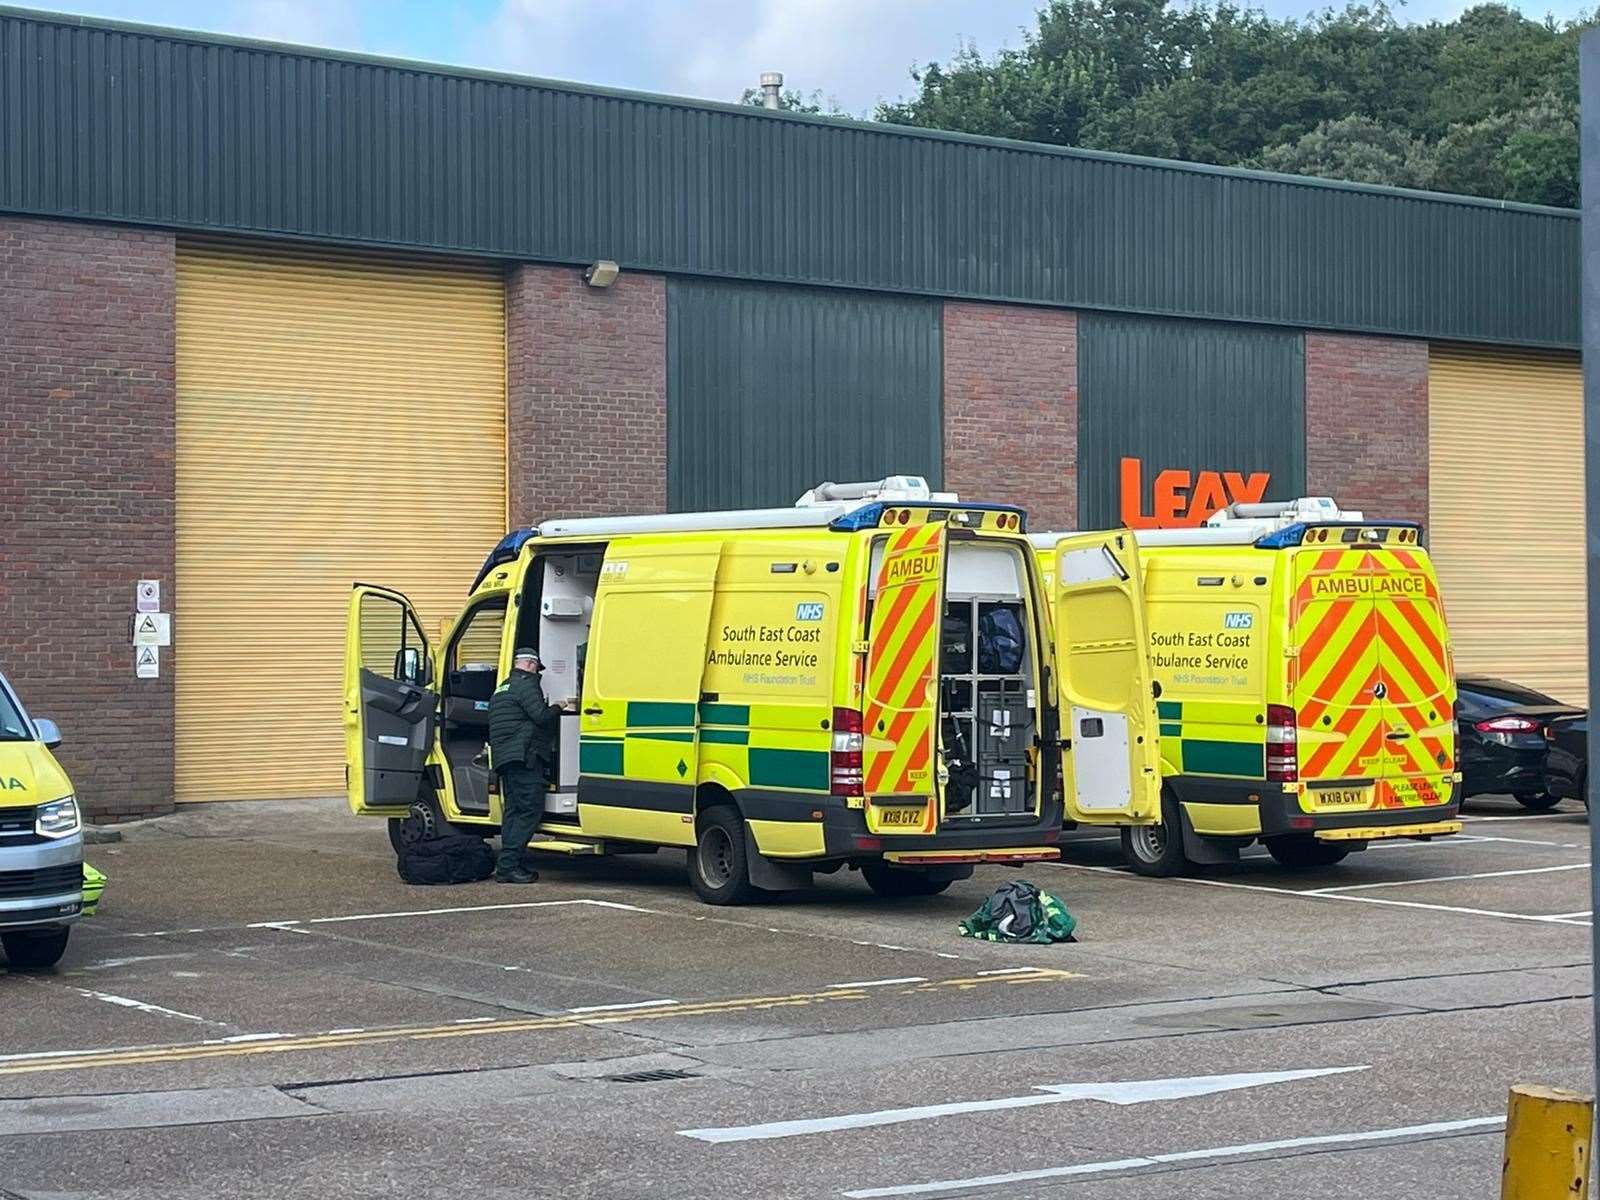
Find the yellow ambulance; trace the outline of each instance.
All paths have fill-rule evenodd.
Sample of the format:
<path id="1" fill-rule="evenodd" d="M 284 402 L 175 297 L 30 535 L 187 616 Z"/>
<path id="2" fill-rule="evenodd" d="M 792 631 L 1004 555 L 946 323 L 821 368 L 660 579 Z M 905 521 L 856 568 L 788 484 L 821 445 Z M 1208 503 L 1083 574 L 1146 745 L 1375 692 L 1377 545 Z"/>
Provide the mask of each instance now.
<path id="1" fill-rule="evenodd" d="M 103 885 L 102 877 L 87 874 L 83 860 L 82 820 L 71 782 L 51 751 L 62 739 L 54 721 L 30 716 L 4 676 L 0 674 L 0 940 L 9 970 L 33 969 L 53 966 L 65 952 L 71 928 Z M 85 892 L 90 879 L 95 884 L 92 897 Z"/>
<path id="2" fill-rule="evenodd" d="M 1457 832 L 1460 774 L 1455 758 L 1455 671 L 1437 581 L 1417 524 L 1368 520 L 1324 497 L 1277 503 L 1234 504 L 1197 528 L 1127 531 L 1112 536 L 1133 541 L 1122 557 L 1129 571 L 1142 576 L 1145 635 L 1158 701 L 1162 790 L 1159 803 L 1128 821 L 1066 802 L 1069 822 L 1120 825 L 1125 856 L 1134 870 L 1147 875 L 1177 874 L 1189 863 L 1226 863 L 1258 838 L 1277 861 L 1291 867 L 1329 866 L 1378 839 L 1436 837 Z M 1055 534 L 1033 534 L 1044 577 L 1053 581 L 1062 571 Z"/>
<path id="3" fill-rule="evenodd" d="M 348 800 L 355 813 L 387 817 L 396 846 L 446 830 L 493 834 L 501 807 L 486 750 L 489 698 L 519 645 L 538 648 L 547 698 L 580 697 L 578 712 L 561 716 L 556 770 L 533 849 L 587 855 L 684 847 L 695 892 L 714 905 L 809 885 L 814 873 L 857 868 L 880 895 L 934 895 L 981 863 L 1055 859 L 1063 818 L 1060 795 L 1096 790 L 1095 802 L 1132 820 L 1158 805 L 1155 713 L 1134 588 L 1099 536 L 1061 538 L 1051 552 L 1076 566 L 1069 578 L 1046 590 L 1019 510 L 932 492 L 920 477 L 896 476 L 870 484 L 821 484 L 791 508 L 557 520 L 512 533 L 494 548 L 437 647 L 403 593 L 358 582 L 349 597 L 345 697 Z M 1086 652 L 1056 657 L 1046 630 L 1095 626 Z M 1066 710 L 1090 733 L 1069 743 L 1058 734 Z"/>

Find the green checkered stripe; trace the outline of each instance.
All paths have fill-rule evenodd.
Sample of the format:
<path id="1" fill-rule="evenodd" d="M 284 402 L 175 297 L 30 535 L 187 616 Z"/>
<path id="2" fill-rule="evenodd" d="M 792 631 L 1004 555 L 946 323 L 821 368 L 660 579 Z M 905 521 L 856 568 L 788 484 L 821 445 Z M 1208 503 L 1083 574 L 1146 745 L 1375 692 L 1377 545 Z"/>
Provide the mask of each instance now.
<path id="1" fill-rule="evenodd" d="M 1261 779 L 1265 776 L 1264 754 L 1265 730 L 1255 725 L 1236 724 L 1238 715 L 1254 706 L 1158 700 L 1157 705 L 1163 757 L 1175 763 L 1181 773 Z M 1219 716 L 1235 719 L 1218 721 Z"/>
<path id="2" fill-rule="evenodd" d="M 625 778 L 626 745 L 631 741 L 694 743 L 698 731 L 700 759 L 723 762 L 752 787 L 825 792 L 829 791 L 829 756 L 827 750 L 756 744 L 776 740 L 794 741 L 803 736 L 788 728 L 774 729 L 762 723 L 752 731 L 752 706 L 717 703 L 628 702 L 626 729 L 622 736 L 584 734 L 580 741 L 580 768 L 581 774 Z"/>

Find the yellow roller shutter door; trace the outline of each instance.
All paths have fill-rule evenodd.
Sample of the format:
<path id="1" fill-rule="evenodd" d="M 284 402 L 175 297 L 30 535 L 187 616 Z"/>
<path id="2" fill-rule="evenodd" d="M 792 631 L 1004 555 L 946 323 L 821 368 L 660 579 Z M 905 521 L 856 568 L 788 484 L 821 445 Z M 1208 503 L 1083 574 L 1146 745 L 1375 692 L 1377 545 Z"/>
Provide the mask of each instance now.
<path id="1" fill-rule="evenodd" d="M 1586 693 L 1586 629 L 1581 365 L 1575 356 L 1542 355 L 1505 350 L 1433 347 L 1430 352 L 1430 548 L 1441 583 L 1459 673 L 1494 674 L 1570 701 L 1583 703 Z"/>
<path id="2" fill-rule="evenodd" d="M 341 680 L 346 600 L 353 579 L 382 583 L 408 592 L 431 635 L 459 608 L 483 555 L 506 531 L 504 301 L 501 273 L 494 266 L 201 243 L 179 246 L 177 305 L 177 561 L 173 663 L 176 674 L 176 791 L 179 802 L 329 794 L 343 790 Z"/>

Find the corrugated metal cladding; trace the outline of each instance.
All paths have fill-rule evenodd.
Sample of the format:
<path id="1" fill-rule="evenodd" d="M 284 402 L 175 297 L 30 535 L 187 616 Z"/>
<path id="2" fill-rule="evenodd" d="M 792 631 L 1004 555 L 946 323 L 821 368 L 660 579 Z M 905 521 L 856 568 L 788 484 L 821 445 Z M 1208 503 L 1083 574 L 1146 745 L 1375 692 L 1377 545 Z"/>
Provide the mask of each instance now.
<path id="1" fill-rule="evenodd" d="M 1201 485 L 1199 472 L 1270 473 L 1265 499 L 1292 498 L 1302 493 L 1305 476 L 1304 389 L 1305 377 L 1303 336 L 1289 331 L 1085 313 L 1079 319 L 1079 521 L 1082 528 L 1103 528 L 1121 523 L 1122 459 L 1139 460 L 1139 513 L 1156 514 L 1155 481 L 1167 469 L 1188 471 L 1187 496 Z"/>
<path id="2" fill-rule="evenodd" d="M 408 592 L 431 635 L 458 609 L 483 556 L 506 529 L 504 300 L 501 273 L 489 265 L 180 243 L 177 265 L 177 564 L 174 654 L 176 661 L 176 796 L 179 801 L 326 794 L 343 791 L 342 685 L 347 601 L 353 579 L 386 584 Z"/>
<path id="3" fill-rule="evenodd" d="M 1511 354 L 1503 350 L 1437 346 L 1430 349 L 1429 457 L 1430 487 L 1429 547 L 1439 579 L 1459 672 L 1497 675 L 1575 703 L 1586 703 L 1586 609 L 1582 368 L 1577 356 Z"/>
<path id="4" fill-rule="evenodd" d="M 924 475 L 936 486 L 942 482 L 942 374 L 940 305 L 929 300 L 674 278 L 668 284 L 668 499 L 674 511 L 789 504 L 815 483 L 879 478 L 887 472 Z"/>
<path id="5" fill-rule="evenodd" d="M 610 257 L 631 268 L 1494 342 L 1578 345 L 1578 214 L 1303 181 L 584 89 L 309 52 L 10 10 L 0 14 L 0 209 L 577 262 Z"/>

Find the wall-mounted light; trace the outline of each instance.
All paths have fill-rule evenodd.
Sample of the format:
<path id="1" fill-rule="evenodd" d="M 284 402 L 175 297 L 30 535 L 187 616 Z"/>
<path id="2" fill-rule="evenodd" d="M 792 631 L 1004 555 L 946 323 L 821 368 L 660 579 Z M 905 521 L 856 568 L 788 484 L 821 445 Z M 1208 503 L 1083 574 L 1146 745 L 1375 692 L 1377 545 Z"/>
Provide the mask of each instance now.
<path id="1" fill-rule="evenodd" d="M 583 273 L 583 280 L 588 286 L 601 289 L 610 287 L 620 274 L 620 268 L 616 262 L 609 260 L 598 260 L 586 268 Z"/>

